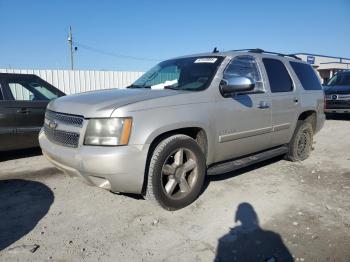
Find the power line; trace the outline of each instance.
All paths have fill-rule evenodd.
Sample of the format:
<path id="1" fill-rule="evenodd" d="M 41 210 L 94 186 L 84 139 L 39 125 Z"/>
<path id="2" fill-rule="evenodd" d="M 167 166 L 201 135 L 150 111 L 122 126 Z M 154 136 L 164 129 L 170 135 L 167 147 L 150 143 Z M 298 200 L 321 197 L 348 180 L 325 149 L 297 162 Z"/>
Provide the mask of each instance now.
<path id="1" fill-rule="evenodd" d="M 121 54 L 103 50 L 83 44 L 79 42 L 74 41 L 73 43 L 80 48 L 82 48 L 93 52 L 98 53 L 109 56 L 111 56 L 119 58 L 129 59 L 145 61 L 150 61 L 157 62 L 163 59 L 150 58 L 140 57 L 139 57 Z"/>

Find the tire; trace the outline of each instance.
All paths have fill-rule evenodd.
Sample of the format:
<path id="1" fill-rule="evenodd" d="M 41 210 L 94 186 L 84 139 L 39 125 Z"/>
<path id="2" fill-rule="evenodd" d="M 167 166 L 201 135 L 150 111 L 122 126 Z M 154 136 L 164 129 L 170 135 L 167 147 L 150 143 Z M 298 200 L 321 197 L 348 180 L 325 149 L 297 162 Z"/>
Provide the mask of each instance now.
<path id="1" fill-rule="evenodd" d="M 150 160 L 145 198 L 153 202 L 167 210 L 175 210 L 180 209 L 194 202 L 200 193 L 204 182 L 206 171 L 206 163 L 204 154 L 202 150 L 195 140 L 188 136 L 184 135 L 173 135 L 160 142 L 155 149 Z"/>
<path id="2" fill-rule="evenodd" d="M 286 155 L 286 159 L 294 162 L 297 161 L 302 161 L 308 158 L 310 154 L 312 149 L 313 139 L 313 131 L 312 124 L 308 121 L 304 121 L 298 120 L 297 125 L 292 138 L 289 144 L 288 145 L 288 152 Z"/>

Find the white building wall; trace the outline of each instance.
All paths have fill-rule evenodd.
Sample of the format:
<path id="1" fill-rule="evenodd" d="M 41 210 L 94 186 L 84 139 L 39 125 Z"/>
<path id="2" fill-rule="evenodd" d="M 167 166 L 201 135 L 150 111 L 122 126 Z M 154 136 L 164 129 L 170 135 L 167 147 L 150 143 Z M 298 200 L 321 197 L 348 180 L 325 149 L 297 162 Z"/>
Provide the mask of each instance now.
<path id="1" fill-rule="evenodd" d="M 128 86 L 143 74 L 143 72 L 109 71 L 93 71 L 71 70 L 43 70 L 21 69 L 0 69 L 0 73 L 10 73 L 33 74 L 37 75 L 49 83 L 56 87 L 62 91 L 67 94 L 71 94 L 89 91 L 105 89 L 116 88 L 122 88 Z"/>

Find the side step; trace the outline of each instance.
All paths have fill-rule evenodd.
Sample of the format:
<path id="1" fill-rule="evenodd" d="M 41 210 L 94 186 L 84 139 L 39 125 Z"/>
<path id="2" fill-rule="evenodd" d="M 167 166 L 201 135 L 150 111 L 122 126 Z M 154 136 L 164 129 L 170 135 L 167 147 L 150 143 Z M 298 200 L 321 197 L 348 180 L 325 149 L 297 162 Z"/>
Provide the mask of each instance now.
<path id="1" fill-rule="evenodd" d="M 227 173 L 259 162 L 278 156 L 284 154 L 288 152 L 288 148 L 286 146 L 282 146 L 277 148 L 271 149 L 252 155 L 238 159 L 233 160 L 228 162 L 220 163 L 222 164 L 217 164 L 207 169 L 207 175 L 217 175 Z"/>

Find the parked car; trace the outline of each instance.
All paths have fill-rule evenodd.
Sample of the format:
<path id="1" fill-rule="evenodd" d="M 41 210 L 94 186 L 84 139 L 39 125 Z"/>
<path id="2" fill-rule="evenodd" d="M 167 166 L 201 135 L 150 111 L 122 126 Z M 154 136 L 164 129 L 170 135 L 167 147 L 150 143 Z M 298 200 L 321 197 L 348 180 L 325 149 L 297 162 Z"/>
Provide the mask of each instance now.
<path id="1" fill-rule="evenodd" d="M 343 71 L 339 72 L 332 77 L 324 87 L 325 94 L 326 98 L 326 102 L 325 113 L 345 113 L 350 114 L 350 71 Z"/>
<path id="2" fill-rule="evenodd" d="M 269 53 L 259 49 L 243 51 L 217 52 L 181 57 L 161 62 L 126 89 L 91 92 L 63 97 L 49 103 L 44 126 L 39 136 L 42 151 L 49 161 L 72 176 L 81 178 L 88 183 L 115 192 L 126 192 L 139 194 L 168 210 L 175 210 L 184 207 L 194 201 L 200 193 L 206 175 L 222 174 L 265 159 L 284 154 L 291 161 L 305 160 L 310 154 L 314 134 L 320 130 L 324 122 L 324 94 L 319 80 L 311 66 L 293 56 Z"/>
<path id="3" fill-rule="evenodd" d="M 29 148 L 39 146 L 38 139 L 38 135 L 43 123 L 47 104 L 51 100 L 64 95 L 65 94 L 36 75 L 4 73 L 0 73 L 0 151 L 4 151 Z"/>

